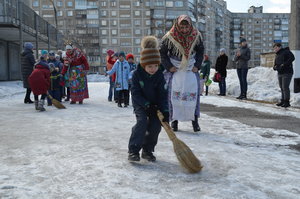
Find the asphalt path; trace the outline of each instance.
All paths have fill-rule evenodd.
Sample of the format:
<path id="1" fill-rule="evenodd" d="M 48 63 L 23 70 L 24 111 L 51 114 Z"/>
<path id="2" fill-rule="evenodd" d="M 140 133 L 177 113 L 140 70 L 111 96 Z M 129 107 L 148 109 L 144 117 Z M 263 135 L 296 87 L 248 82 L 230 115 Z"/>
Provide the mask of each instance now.
<path id="1" fill-rule="evenodd" d="M 230 119 L 238 121 L 244 124 L 265 128 L 282 129 L 297 133 L 300 135 L 300 119 L 293 117 L 276 115 L 260 112 L 254 110 L 242 108 L 232 107 L 217 107 L 213 105 L 207 104 L 201 104 L 201 112 L 214 117 Z"/>

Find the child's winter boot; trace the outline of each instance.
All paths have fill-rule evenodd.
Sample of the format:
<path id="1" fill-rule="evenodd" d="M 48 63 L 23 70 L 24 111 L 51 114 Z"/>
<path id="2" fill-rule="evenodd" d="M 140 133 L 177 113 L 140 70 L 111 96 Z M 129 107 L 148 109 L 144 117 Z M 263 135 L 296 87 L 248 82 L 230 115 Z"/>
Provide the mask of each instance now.
<path id="1" fill-rule="evenodd" d="M 39 101 L 37 100 L 34 101 L 35 106 L 35 110 L 39 110 L 38 105 Z"/>
<path id="2" fill-rule="evenodd" d="M 173 130 L 174 131 L 178 131 L 178 120 L 173 120 L 175 121 L 171 122 L 171 126 Z"/>
<path id="3" fill-rule="evenodd" d="M 46 109 L 44 107 L 44 99 L 42 100 L 40 100 L 38 104 L 38 111 L 39 109 L 42 113 L 42 111 L 46 111 Z"/>

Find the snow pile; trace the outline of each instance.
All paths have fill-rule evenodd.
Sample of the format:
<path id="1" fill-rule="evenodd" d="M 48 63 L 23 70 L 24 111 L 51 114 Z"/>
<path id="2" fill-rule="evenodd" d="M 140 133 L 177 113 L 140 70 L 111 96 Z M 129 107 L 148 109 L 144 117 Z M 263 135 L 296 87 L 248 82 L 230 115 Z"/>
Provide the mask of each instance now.
<path id="1" fill-rule="evenodd" d="M 91 74 L 87 75 L 88 82 L 108 82 L 109 80 L 109 76 L 106 76 L 98 74 Z"/>
<path id="2" fill-rule="evenodd" d="M 247 78 L 248 82 L 248 90 L 247 97 L 251 99 L 268 101 L 271 102 L 278 102 L 281 98 L 281 93 L 278 82 L 277 74 L 278 73 L 271 68 L 261 67 L 254 67 L 256 68 L 249 69 Z M 226 86 L 227 88 L 227 95 L 238 96 L 240 95 L 240 89 L 239 82 L 237 74 L 236 69 L 227 70 Z M 291 105 L 294 106 L 300 107 L 300 93 L 293 93 L 293 78 L 290 85 L 291 95 Z M 209 93 L 218 94 L 219 92 L 219 87 L 218 83 L 213 82 L 209 88 Z M 215 70 L 211 69 L 211 80 Z"/>

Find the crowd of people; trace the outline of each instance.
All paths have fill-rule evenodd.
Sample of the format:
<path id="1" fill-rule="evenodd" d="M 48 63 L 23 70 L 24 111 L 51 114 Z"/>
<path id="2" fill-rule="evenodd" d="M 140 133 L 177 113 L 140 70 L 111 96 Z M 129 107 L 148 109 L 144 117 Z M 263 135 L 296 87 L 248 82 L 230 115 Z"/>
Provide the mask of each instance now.
<path id="1" fill-rule="evenodd" d="M 203 39 L 201 33 L 194 27 L 190 18 L 186 15 L 181 15 L 175 21 L 172 27 L 162 39 L 160 44 L 155 36 L 147 36 L 142 39 L 141 45 L 140 62 L 135 65 L 134 56 L 130 53 L 126 55 L 123 51 L 115 52 L 111 49 L 107 50 L 106 64 L 106 73 L 109 77 L 108 101 L 117 103 L 118 107 L 129 107 L 130 97 L 136 118 L 136 123 L 132 128 L 128 146 L 128 161 L 139 161 L 141 151 L 141 157 L 149 161 L 155 161 L 156 157 L 153 154 L 161 128 L 160 120 L 157 115 L 158 110 L 165 116 L 163 122 L 171 122 L 171 128 L 177 132 L 179 121 L 191 121 L 194 133 L 201 130 L 198 120 L 200 116 L 200 98 L 205 87 L 205 95 L 208 95 L 208 90 L 211 80 L 209 79 L 212 62 L 204 51 Z M 89 69 L 89 65 L 84 55 L 81 51 L 70 44 L 66 45 L 66 53 L 59 52 L 55 53 L 42 50 L 40 57 L 36 62 L 33 55 L 33 45 L 25 42 L 24 51 L 21 55 L 22 59 L 22 71 L 24 87 L 27 92 L 23 103 L 33 103 L 30 98 L 31 90 L 34 95 L 35 110 L 45 111 L 44 102 L 48 94 L 60 102 L 65 96 L 65 101 L 71 100 L 70 104 L 82 104 L 84 99 L 89 98 L 87 79 L 86 75 Z M 289 86 L 293 73 L 292 64 L 295 56 L 287 49 L 283 49 L 280 44 L 274 44 L 276 55 L 274 70 L 278 71 L 279 84 L 282 92 L 282 100 L 277 106 L 289 107 L 290 94 Z M 241 38 L 240 45 L 235 54 L 234 60 L 236 64 L 238 78 L 240 85 L 240 95 L 236 98 L 242 100 L 247 99 L 247 81 L 248 65 L 251 55 L 246 39 Z M 217 73 L 219 78 L 215 78 L 219 85 L 219 96 L 226 96 L 226 82 L 228 58 L 226 51 L 223 47 L 215 63 L 215 77 Z M 48 98 L 48 106 L 53 105 Z"/>
<path id="2" fill-rule="evenodd" d="M 44 111 L 46 110 L 44 106 L 47 97 L 47 106 L 52 106 L 52 102 L 50 96 L 57 101 L 61 102 L 64 97 L 66 102 L 67 101 L 71 100 L 70 104 L 83 103 L 83 100 L 89 97 L 88 90 L 87 78 L 86 76 L 89 69 L 89 65 L 83 53 L 78 48 L 74 48 L 71 44 L 66 45 L 66 52 L 59 51 L 56 53 L 52 51 L 48 52 L 47 50 L 41 50 L 41 55 L 36 61 L 33 54 L 33 44 L 27 41 L 24 45 L 24 50 L 21 54 L 21 69 L 23 80 L 23 85 L 26 90 L 26 94 L 24 99 L 24 103 L 35 104 L 35 109 L 39 111 Z M 34 96 L 34 101 L 32 101 L 30 97 L 32 91 Z"/>

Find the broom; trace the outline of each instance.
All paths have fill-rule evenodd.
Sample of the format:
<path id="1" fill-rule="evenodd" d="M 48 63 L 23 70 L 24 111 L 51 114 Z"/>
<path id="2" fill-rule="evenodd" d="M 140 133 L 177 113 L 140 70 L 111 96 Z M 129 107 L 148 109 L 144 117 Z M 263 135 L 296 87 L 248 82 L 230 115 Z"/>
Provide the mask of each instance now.
<path id="1" fill-rule="evenodd" d="M 173 131 L 168 122 L 164 122 L 162 121 L 164 117 L 162 113 L 158 110 L 157 113 L 158 117 L 160 120 L 162 125 L 169 137 L 173 144 L 173 148 L 176 155 L 182 167 L 183 167 L 188 170 L 188 172 L 192 173 L 196 173 L 200 171 L 203 167 L 201 164 L 201 163 L 198 158 L 194 155 L 190 148 L 182 141 L 176 137 L 175 133 Z"/>
<path id="2" fill-rule="evenodd" d="M 47 95 L 48 97 L 51 101 L 54 106 L 59 109 L 66 109 L 66 107 L 57 100 L 52 97 L 47 90 Z"/>

